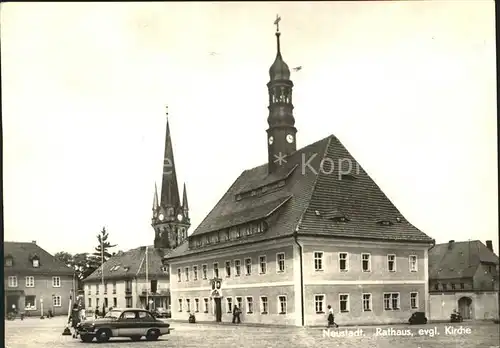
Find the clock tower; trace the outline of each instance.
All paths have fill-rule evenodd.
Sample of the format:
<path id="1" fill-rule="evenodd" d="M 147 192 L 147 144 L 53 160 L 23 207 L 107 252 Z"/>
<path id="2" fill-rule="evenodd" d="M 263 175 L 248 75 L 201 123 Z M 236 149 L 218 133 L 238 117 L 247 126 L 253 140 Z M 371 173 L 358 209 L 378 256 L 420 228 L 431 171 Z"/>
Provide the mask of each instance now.
<path id="1" fill-rule="evenodd" d="M 290 70 L 288 66 L 284 61 L 281 54 L 279 23 L 281 18 L 277 17 L 275 24 L 277 28 L 276 34 L 277 46 L 277 54 L 274 62 L 269 70 L 270 80 L 267 85 L 269 97 L 269 115 L 267 120 L 269 127 L 267 131 L 268 155 L 268 161 L 269 173 L 274 172 L 280 165 L 282 161 L 277 158 L 282 159 L 296 151 L 296 135 L 295 120 L 293 114 L 292 93 L 293 83 L 290 79 Z"/>
<path id="2" fill-rule="evenodd" d="M 153 209 L 152 226 L 155 232 L 154 247 L 159 248 L 171 249 L 175 248 L 187 239 L 190 223 L 186 189 L 186 185 L 184 184 L 183 200 L 181 204 L 179 195 L 172 144 L 168 120 L 167 120 L 162 184 L 161 189 L 160 199 L 158 199 L 158 191 L 155 183 L 155 188 L 153 204 Z"/>

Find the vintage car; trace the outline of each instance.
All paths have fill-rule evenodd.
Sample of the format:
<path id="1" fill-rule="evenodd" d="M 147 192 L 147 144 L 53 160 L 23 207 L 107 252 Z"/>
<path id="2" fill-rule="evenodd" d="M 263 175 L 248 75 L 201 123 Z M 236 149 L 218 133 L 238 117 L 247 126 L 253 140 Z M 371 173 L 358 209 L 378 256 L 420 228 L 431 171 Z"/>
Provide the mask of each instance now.
<path id="1" fill-rule="evenodd" d="M 148 311 L 143 309 L 126 308 L 124 309 L 113 309 L 107 313 L 104 317 L 93 320 L 85 321 L 79 324 L 77 328 L 80 337 L 83 342 L 90 342 L 95 338 L 100 342 L 106 342 L 112 337 L 128 337 L 135 341 L 140 340 L 144 335 L 148 341 L 157 340 L 160 336 L 165 335 L 170 333 L 170 325 L 164 321 L 154 318 L 152 314 Z"/>
<path id="2" fill-rule="evenodd" d="M 158 307 L 153 311 L 153 315 L 158 318 L 170 318 L 171 316 L 171 314 L 170 309 L 166 309 L 162 307 Z"/>

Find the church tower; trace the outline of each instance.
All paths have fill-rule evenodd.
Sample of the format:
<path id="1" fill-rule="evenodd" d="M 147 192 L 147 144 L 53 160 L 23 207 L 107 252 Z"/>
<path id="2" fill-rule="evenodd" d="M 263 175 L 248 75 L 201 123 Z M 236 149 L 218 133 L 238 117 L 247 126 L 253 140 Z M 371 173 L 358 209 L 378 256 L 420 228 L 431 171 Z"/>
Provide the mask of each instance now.
<path id="1" fill-rule="evenodd" d="M 267 120 L 269 127 L 267 130 L 268 152 L 268 161 L 269 173 L 274 172 L 279 165 L 277 158 L 284 158 L 296 151 L 296 135 L 295 120 L 293 114 L 292 93 L 293 83 L 290 79 L 290 70 L 288 66 L 284 61 L 281 53 L 279 23 L 282 18 L 278 17 L 275 22 L 276 28 L 277 52 L 275 60 L 269 70 L 270 80 L 267 85 L 269 97 L 269 115 Z"/>
<path id="2" fill-rule="evenodd" d="M 165 146 L 163 172 L 160 200 L 158 194 L 156 183 L 154 193 L 152 226 L 155 232 L 154 247 L 170 249 L 175 248 L 183 242 L 187 237 L 190 223 L 186 187 L 184 183 L 183 202 L 180 201 L 172 144 L 168 120 L 167 117 Z"/>

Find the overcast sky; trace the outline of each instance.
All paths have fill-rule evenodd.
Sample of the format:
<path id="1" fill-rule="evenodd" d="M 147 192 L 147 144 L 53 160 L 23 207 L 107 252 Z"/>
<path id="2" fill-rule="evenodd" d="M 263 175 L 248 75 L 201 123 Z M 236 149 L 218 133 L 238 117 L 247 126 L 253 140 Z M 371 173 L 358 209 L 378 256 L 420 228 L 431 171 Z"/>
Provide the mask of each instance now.
<path id="1" fill-rule="evenodd" d="M 281 14 L 282 54 L 289 67 L 303 66 L 303 70 L 292 74 L 298 148 L 334 133 L 411 223 L 440 242 L 491 238 L 498 253 L 496 82 L 494 2 L 490 1 L 416 2 L 252 3 L 9 3 L 1 5 L 2 91 L 5 239 L 9 241 L 35 241 L 48 251 L 91 252 L 96 243 L 95 235 L 106 225 L 112 241 L 122 250 L 153 243 L 154 233 L 150 225 L 154 183 L 161 182 L 166 118 L 164 105 L 169 104 L 170 121 L 179 185 L 187 184 L 193 231 L 242 171 L 267 161 L 266 131 L 268 69 L 275 59 L 276 49 L 273 22 L 277 13 Z"/>

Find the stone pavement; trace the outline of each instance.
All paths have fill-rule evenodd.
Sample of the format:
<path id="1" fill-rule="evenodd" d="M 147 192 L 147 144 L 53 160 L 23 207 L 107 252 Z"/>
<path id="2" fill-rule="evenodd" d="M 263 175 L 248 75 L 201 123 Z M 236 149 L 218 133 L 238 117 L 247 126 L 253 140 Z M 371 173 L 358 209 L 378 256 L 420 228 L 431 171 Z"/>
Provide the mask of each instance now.
<path id="1" fill-rule="evenodd" d="M 253 348 L 336 347 L 383 348 L 490 348 L 499 346 L 499 325 L 491 322 L 472 322 L 461 325 L 433 324 L 418 326 L 401 325 L 358 328 L 354 327 L 333 329 L 282 327 L 264 327 L 224 324 L 193 324 L 172 322 L 173 331 L 171 335 L 163 336 L 156 342 L 133 342 L 128 339 L 112 339 L 109 343 L 99 344 L 101 348 L 123 346 L 147 348 L 152 347 L 178 347 L 201 348 L 205 347 L 236 348 L 246 347 Z M 77 347 L 93 346 L 98 343 L 83 343 L 78 339 L 61 335 L 65 325 L 66 318 L 60 317 L 46 320 L 32 319 L 9 321 L 5 322 L 5 347 L 12 348 L 34 347 L 39 348 Z M 362 329 L 362 336 L 338 337 L 345 331 L 360 334 Z M 464 330 L 451 332 L 461 326 Z"/>

